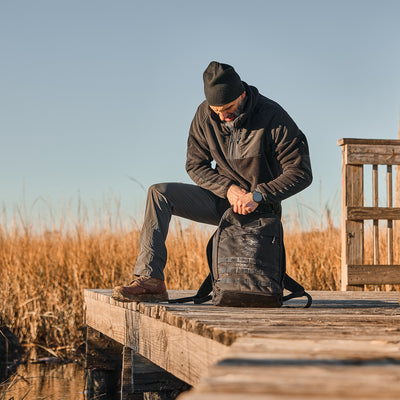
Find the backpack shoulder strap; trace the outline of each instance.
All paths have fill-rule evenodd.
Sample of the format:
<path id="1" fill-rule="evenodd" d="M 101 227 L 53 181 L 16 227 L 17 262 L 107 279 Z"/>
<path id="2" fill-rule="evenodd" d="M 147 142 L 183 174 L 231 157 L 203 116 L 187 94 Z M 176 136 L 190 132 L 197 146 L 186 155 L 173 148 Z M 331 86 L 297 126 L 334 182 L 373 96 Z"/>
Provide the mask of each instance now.
<path id="1" fill-rule="evenodd" d="M 282 297 L 282 299 L 284 302 L 294 298 L 305 297 L 307 298 L 307 302 L 304 308 L 308 308 L 311 306 L 312 302 L 312 298 L 310 294 L 305 291 L 304 287 L 292 278 L 289 275 L 285 274 L 284 279 L 284 288 L 292 293 Z"/>
<path id="2" fill-rule="evenodd" d="M 201 304 L 208 301 L 212 299 L 212 297 L 210 294 L 212 291 L 212 277 L 210 273 L 203 282 L 197 292 L 194 296 L 185 297 L 176 299 L 171 299 L 167 301 L 172 304 L 181 303 L 192 302 L 192 301 L 196 304 Z M 289 275 L 285 274 L 284 281 L 284 288 L 292 293 L 282 297 L 282 299 L 284 302 L 294 298 L 307 297 L 307 302 L 304 308 L 309 308 L 312 303 L 312 298 L 310 294 L 305 291 L 304 287 L 292 278 Z"/>
<path id="3" fill-rule="evenodd" d="M 168 300 L 168 303 L 174 303 L 172 304 L 181 303 L 192 302 L 192 301 L 196 304 L 201 304 L 208 301 L 212 299 L 212 297 L 210 294 L 212 291 L 212 281 L 211 274 L 209 274 L 203 282 L 197 292 L 194 296 L 185 297 L 176 299 L 172 299 Z"/>

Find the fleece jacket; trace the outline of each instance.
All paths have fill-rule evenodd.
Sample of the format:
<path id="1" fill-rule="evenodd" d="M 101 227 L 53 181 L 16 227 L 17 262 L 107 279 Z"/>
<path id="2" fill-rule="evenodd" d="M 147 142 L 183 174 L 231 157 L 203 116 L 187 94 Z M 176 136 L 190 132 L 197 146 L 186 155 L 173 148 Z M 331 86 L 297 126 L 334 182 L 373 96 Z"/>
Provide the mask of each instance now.
<path id="1" fill-rule="evenodd" d="M 243 110 L 230 126 L 219 119 L 218 115 L 213 112 L 206 101 L 199 106 L 191 124 L 187 146 L 186 170 L 193 181 L 198 185 L 212 192 L 222 198 L 226 198 L 227 190 L 231 184 L 235 184 L 249 191 L 259 191 L 263 197 L 262 203 L 280 208 L 280 202 L 306 188 L 312 181 L 312 174 L 308 144 L 305 136 L 285 110 L 280 105 L 260 94 L 256 87 L 250 86 L 243 82 L 246 92 L 245 102 Z"/>

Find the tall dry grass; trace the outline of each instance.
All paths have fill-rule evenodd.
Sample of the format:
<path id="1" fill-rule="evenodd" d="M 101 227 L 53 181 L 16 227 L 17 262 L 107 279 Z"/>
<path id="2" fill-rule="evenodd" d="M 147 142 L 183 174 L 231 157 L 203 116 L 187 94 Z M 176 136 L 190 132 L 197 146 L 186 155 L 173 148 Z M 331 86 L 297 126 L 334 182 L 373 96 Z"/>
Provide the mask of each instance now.
<path id="1" fill-rule="evenodd" d="M 23 343 L 33 343 L 60 351 L 74 349 L 82 342 L 83 334 L 79 328 L 83 326 L 83 289 L 88 288 L 109 288 L 130 280 L 133 268 L 138 252 L 139 229 L 134 222 L 129 227 L 118 224 L 99 225 L 89 229 L 84 220 L 68 224 L 62 223 L 51 229 L 40 229 L 28 223 L 10 225 L 0 224 L 0 322 L 8 325 Z M 286 229 L 287 269 L 290 275 L 302 283 L 307 289 L 330 290 L 339 290 L 340 252 L 340 231 L 330 223 L 304 232 L 300 227 Z M 184 228 L 178 221 L 172 227 L 166 244 L 169 252 L 166 273 L 167 288 L 172 289 L 196 289 L 208 273 L 205 249 L 211 231 L 192 224 Z"/>

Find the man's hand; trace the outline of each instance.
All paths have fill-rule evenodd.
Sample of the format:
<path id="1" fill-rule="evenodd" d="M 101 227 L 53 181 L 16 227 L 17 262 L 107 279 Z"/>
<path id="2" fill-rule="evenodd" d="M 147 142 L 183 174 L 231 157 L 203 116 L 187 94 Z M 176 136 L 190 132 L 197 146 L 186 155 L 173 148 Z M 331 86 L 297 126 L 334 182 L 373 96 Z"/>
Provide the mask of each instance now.
<path id="1" fill-rule="evenodd" d="M 236 204 L 240 197 L 248 193 L 246 190 L 234 184 L 232 184 L 229 188 L 227 192 L 227 198 L 230 204 L 233 206 Z"/>
<path id="2" fill-rule="evenodd" d="M 258 207 L 258 203 L 253 200 L 253 198 L 252 193 L 248 192 L 240 197 L 239 198 L 237 202 L 233 206 L 233 211 L 239 214 L 246 215 L 252 212 Z"/>
<path id="3" fill-rule="evenodd" d="M 234 212 L 239 214 L 246 215 L 254 211 L 258 207 L 258 203 L 253 200 L 252 193 L 245 190 L 236 185 L 232 184 L 229 188 L 227 192 L 227 196 L 228 200 L 232 206 Z"/>

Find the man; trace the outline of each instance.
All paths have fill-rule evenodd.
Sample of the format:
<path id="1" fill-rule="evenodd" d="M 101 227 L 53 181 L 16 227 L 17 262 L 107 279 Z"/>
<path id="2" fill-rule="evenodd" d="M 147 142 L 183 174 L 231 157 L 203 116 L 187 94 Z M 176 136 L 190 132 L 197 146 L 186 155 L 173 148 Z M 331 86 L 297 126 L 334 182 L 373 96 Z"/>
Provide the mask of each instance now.
<path id="1" fill-rule="evenodd" d="M 232 207 L 234 212 L 245 215 L 253 212 L 268 211 L 281 215 L 281 201 L 306 188 L 313 181 L 307 140 L 291 118 L 277 103 L 261 95 L 256 88 L 245 83 L 231 66 L 213 61 L 203 73 L 205 101 L 200 105 L 191 124 L 187 148 L 186 170 L 196 185 L 177 183 L 164 183 L 151 186 L 148 193 L 144 222 L 140 237 L 139 252 L 134 271 L 134 280 L 127 286 L 117 286 L 113 292 L 113 298 L 123 301 L 163 301 L 168 299 L 163 272 L 167 258 L 165 243 L 172 214 L 203 223 L 217 225 L 226 209 Z"/>

